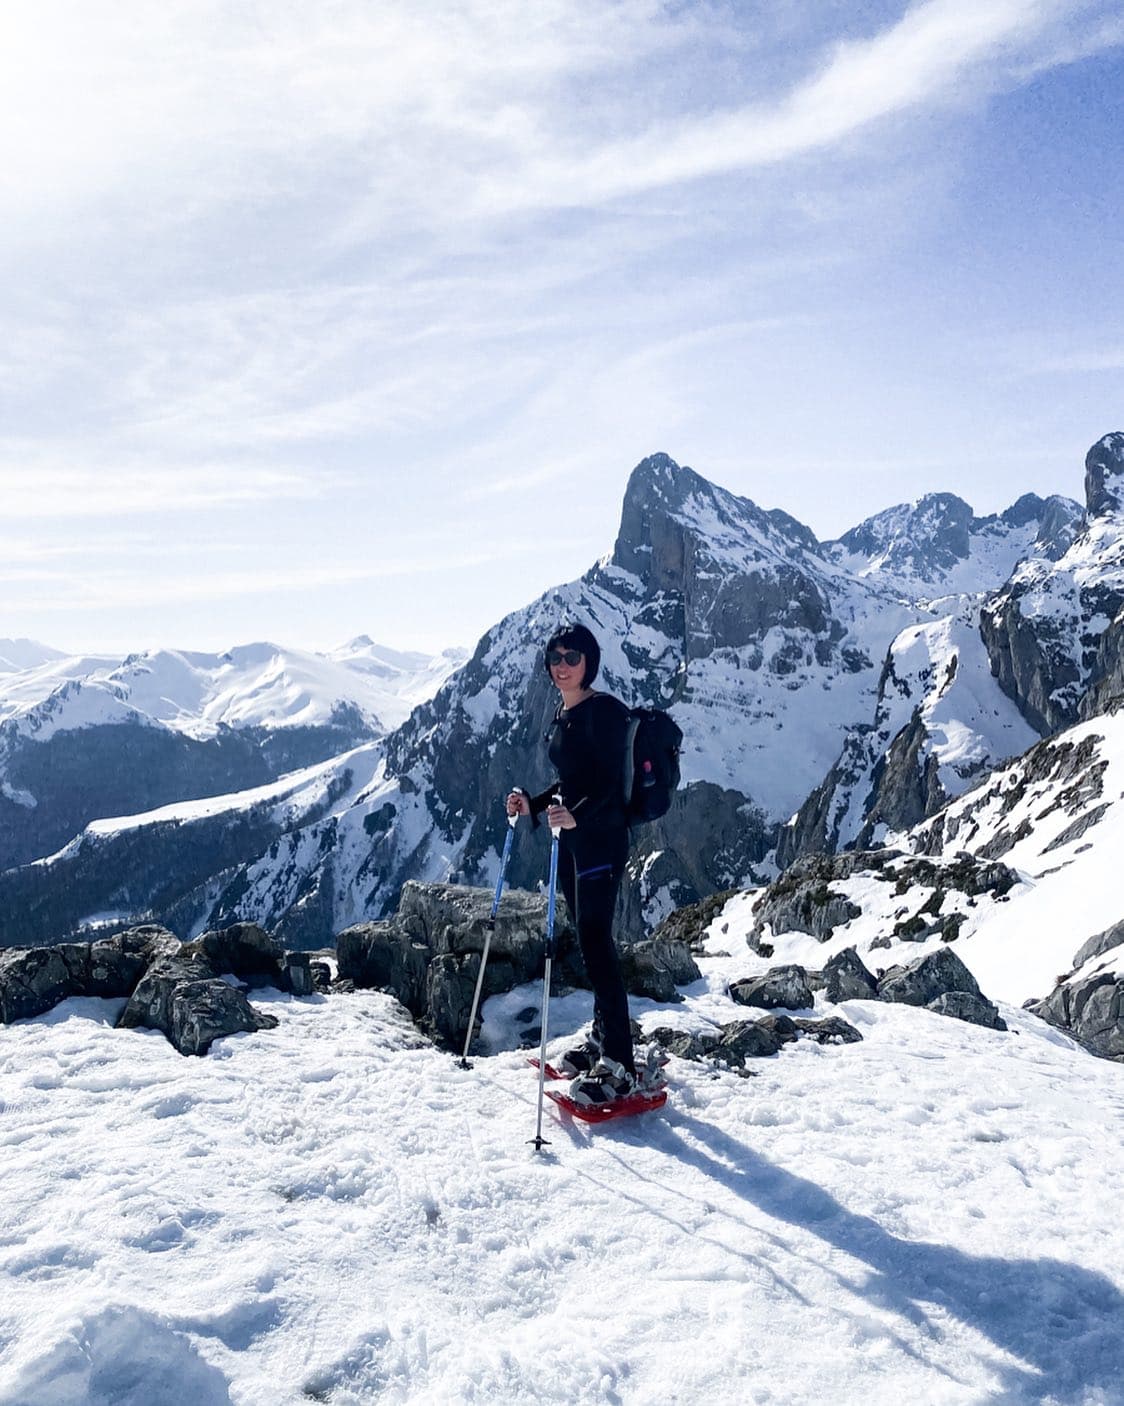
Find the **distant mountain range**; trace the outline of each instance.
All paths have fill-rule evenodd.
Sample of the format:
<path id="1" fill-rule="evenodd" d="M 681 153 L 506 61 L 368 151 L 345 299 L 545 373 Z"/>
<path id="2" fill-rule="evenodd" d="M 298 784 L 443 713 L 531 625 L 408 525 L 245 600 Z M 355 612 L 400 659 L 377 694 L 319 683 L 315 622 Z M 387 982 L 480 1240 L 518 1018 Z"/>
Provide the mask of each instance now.
<path id="1" fill-rule="evenodd" d="M 766 880 L 803 854 L 896 841 L 1043 737 L 1108 709 L 1124 688 L 1120 610 L 1124 596 L 1124 434 L 1102 438 L 1087 457 L 1085 503 L 1025 495 L 1003 513 L 982 519 L 952 494 L 934 494 L 879 514 L 829 543 L 788 515 L 735 496 L 661 454 L 642 461 L 630 476 L 614 550 L 578 580 L 555 588 L 489 629 L 469 659 L 394 727 L 368 694 L 308 688 L 306 655 L 288 664 L 163 654 L 71 678 L 58 658 L 38 666 L 56 674 L 56 687 L 37 698 L 0 676 L 0 820 L 13 867 L 0 877 L 0 941 L 48 941 L 87 923 L 155 915 L 184 935 L 238 917 L 278 930 L 290 946 L 322 944 L 347 923 L 391 911 L 406 878 L 492 880 L 503 830 L 501 799 L 511 784 L 546 781 L 543 733 L 554 705 L 540 661 L 542 640 L 561 617 L 584 619 L 604 643 L 603 685 L 629 701 L 669 705 L 684 730 L 683 786 L 668 817 L 638 834 L 621 918 L 632 933 L 709 892 Z M 136 764 L 181 783 L 204 754 L 167 748 L 250 748 L 264 770 L 227 795 L 197 787 L 135 807 L 107 804 L 97 781 L 160 730 L 165 752 Z M 53 745 L 57 764 L 82 765 L 90 816 L 50 849 L 43 837 L 17 850 L 18 820 L 60 805 L 41 793 L 47 769 L 32 760 Z M 525 835 L 517 846 L 512 880 L 531 886 L 542 876 L 545 848 Z M 323 663 L 354 678 L 367 643 Z M 164 678 L 193 679 L 196 693 L 165 689 Z M 128 728 L 126 752 L 105 740 Z"/>
<path id="2" fill-rule="evenodd" d="M 262 643 L 239 646 L 223 654 L 162 650 L 127 656 L 72 656 L 29 640 L 0 640 L 0 869 L 39 859 L 63 845 L 91 821 L 258 786 L 382 736 L 397 726 L 465 661 L 467 652 L 453 649 L 438 657 L 390 650 L 362 636 L 325 655 Z"/>

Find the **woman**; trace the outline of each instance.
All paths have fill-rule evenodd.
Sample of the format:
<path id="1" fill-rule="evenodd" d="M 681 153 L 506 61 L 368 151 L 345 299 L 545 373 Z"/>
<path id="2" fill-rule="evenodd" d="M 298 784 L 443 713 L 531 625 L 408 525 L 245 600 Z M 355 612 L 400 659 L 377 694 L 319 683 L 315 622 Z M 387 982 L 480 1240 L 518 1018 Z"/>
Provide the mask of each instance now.
<path id="1" fill-rule="evenodd" d="M 594 1020 L 590 1038 L 555 1062 L 566 1072 L 576 1076 L 569 1092 L 578 1103 L 599 1104 L 628 1095 L 637 1085 L 628 1001 L 612 935 L 613 913 L 629 850 L 629 832 L 623 787 L 628 711 L 618 699 L 592 689 L 600 664 L 600 648 L 591 631 L 581 624 L 567 624 L 554 631 L 546 645 L 543 665 L 562 698 L 549 735 L 549 756 L 558 778 L 537 797 L 515 788 L 507 798 L 507 814 L 529 815 L 535 825 L 544 810 L 550 827 L 560 829 L 559 876 L 594 994 Z"/>

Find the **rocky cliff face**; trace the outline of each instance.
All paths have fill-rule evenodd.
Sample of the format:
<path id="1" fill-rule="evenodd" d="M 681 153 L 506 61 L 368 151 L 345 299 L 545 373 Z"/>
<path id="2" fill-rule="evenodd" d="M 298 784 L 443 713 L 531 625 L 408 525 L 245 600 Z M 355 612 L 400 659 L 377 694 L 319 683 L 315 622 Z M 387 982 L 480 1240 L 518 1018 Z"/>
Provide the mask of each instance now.
<path id="1" fill-rule="evenodd" d="M 920 619 L 902 630 L 885 654 L 873 716 L 850 729 L 838 757 L 779 837 L 778 861 L 782 868 L 801 855 L 875 844 L 931 815 L 997 765 L 1031 746 L 1040 734 L 996 682 L 992 662 L 981 636 L 981 615 L 996 588 L 1027 557 L 1049 565 L 1071 548 L 1081 520 L 1080 508 L 1070 500 L 1026 495 L 1003 514 L 979 520 L 959 498 L 934 494 L 915 505 L 880 514 L 833 545 L 837 556 L 846 548 L 852 570 L 885 572 L 900 590 L 911 593 Z"/>
<path id="2" fill-rule="evenodd" d="M 981 616 L 981 633 L 999 685 L 1040 735 L 1049 735 L 1106 706 L 1117 689 L 1120 651 L 1116 621 L 1124 604 L 1124 434 L 1111 433 L 1090 448 L 1085 465 L 1086 510 L 1084 526 L 1064 554 L 1055 560 L 1040 554 L 1022 564 L 1007 583 L 986 605 Z"/>

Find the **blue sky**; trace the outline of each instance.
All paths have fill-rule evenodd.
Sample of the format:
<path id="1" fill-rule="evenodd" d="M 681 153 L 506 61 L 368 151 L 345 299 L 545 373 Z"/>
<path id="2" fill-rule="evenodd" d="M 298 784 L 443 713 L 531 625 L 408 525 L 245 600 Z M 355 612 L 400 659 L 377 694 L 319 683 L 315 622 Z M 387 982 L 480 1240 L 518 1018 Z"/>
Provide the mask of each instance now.
<path id="1" fill-rule="evenodd" d="M 1101 434 L 1124 427 L 1124 219 L 1124 18 L 1116 4 L 1065 0 L 925 0 L 924 4 L 656 3 L 652 0 L 335 0 L 330 4 L 43 0 L 0 17 L 0 434 L 0 636 L 27 635 L 67 649 L 220 648 L 257 638 L 326 649 L 361 631 L 400 648 L 471 644 L 489 624 L 611 549 L 628 471 L 656 449 L 831 538 L 874 511 L 937 489 L 956 492 L 987 513 L 1030 491 L 1081 496 L 1083 454 Z"/>

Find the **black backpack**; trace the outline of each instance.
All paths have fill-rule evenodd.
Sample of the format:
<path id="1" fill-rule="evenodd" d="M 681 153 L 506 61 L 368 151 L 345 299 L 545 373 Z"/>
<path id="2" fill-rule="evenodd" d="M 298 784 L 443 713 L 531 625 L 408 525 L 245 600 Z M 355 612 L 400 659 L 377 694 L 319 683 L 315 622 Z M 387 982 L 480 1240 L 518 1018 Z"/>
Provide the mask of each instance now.
<path id="1" fill-rule="evenodd" d="M 680 749 L 683 738 L 682 731 L 669 714 L 654 707 L 630 708 L 625 750 L 624 796 L 630 826 L 651 821 L 667 813 L 680 779 Z"/>

